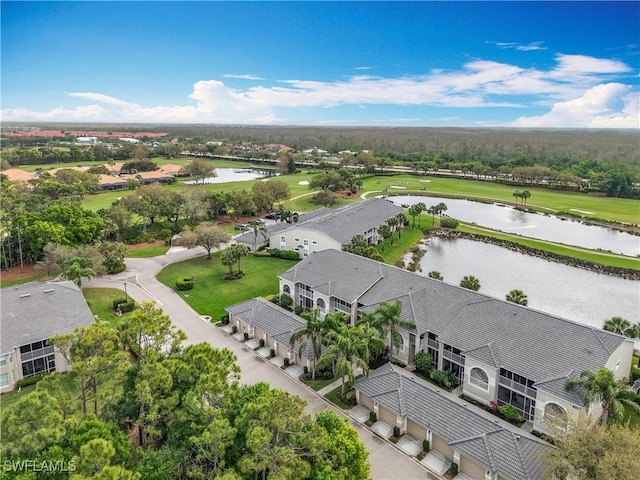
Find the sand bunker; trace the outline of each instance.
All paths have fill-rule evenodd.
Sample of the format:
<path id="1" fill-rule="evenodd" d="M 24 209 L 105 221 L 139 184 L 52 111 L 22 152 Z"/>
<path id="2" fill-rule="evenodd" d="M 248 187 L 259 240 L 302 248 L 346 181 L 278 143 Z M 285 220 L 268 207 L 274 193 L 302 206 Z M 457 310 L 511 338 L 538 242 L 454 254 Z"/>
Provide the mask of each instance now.
<path id="1" fill-rule="evenodd" d="M 309 181 L 299 181 L 298 184 L 301 185 L 309 185 Z"/>
<path id="2" fill-rule="evenodd" d="M 594 212 L 584 211 L 582 210 L 571 208 L 570 211 L 573 211 L 589 215 L 593 215 L 596 213 Z"/>
<path id="3" fill-rule="evenodd" d="M 429 183 L 432 181 L 430 180 L 418 180 L 421 182 L 425 183 Z"/>
<path id="4" fill-rule="evenodd" d="M 402 186 L 390 186 L 390 188 L 401 189 L 405 189 L 408 187 Z"/>

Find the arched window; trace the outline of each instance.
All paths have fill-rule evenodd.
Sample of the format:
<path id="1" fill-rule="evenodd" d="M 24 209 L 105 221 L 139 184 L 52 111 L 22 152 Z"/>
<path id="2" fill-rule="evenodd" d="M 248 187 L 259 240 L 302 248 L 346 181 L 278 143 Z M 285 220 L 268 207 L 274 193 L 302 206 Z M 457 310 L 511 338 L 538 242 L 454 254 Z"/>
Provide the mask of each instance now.
<path id="1" fill-rule="evenodd" d="M 318 308 L 319 308 L 323 311 L 325 310 L 326 304 L 324 300 L 320 298 L 318 298 L 316 303 Z"/>
<path id="2" fill-rule="evenodd" d="M 489 387 L 488 378 L 488 374 L 482 369 L 478 367 L 473 367 L 470 372 L 470 384 L 474 385 L 487 391 L 488 391 Z"/>
<path id="3" fill-rule="evenodd" d="M 403 336 L 399 334 L 398 339 L 399 343 L 398 344 L 398 351 L 404 352 L 404 347 L 405 341 Z"/>
<path id="4" fill-rule="evenodd" d="M 283 288 L 284 293 L 290 294 L 290 288 L 289 286 L 285 284 Z"/>
<path id="5" fill-rule="evenodd" d="M 550 402 L 545 405 L 544 412 L 544 420 L 549 426 L 562 429 L 566 428 L 568 420 L 568 416 L 566 410 L 560 405 L 556 403 Z"/>

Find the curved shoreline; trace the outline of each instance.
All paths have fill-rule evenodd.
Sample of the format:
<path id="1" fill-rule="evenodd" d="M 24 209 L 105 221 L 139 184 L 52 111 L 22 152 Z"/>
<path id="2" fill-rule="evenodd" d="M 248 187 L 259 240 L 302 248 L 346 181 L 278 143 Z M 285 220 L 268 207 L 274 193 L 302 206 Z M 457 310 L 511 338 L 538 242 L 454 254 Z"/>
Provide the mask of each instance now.
<path id="1" fill-rule="evenodd" d="M 537 257 L 550 261 L 570 266 L 585 269 L 597 273 L 617 276 L 631 280 L 640 280 L 640 271 L 632 269 L 619 267 L 601 265 L 601 264 L 554 253 L 522 245 L 517 243 L 495 238 L 490 236 L 464 232 L 445 228 L 435 228 L 424 231 L 425 237 L 436 237 L 458 239 L 466 239 L 490 244 L 505 248 L 515 252 Z"/>

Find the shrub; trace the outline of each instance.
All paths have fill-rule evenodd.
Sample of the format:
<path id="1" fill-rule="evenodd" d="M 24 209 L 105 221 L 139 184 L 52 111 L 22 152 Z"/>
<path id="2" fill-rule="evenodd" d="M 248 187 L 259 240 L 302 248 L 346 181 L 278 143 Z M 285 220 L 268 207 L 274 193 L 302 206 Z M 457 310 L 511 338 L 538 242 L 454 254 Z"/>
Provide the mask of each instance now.
<path id="1" fill-rule="evenodd" d="M 253 253 L 254 257 L 270 257 L 273 255 L 267 250 L 259 250 Z"/>
<path id="2" fill-rule="evenodd" d="M 430 374 L 430 378 L 436 383 L 441 386 L 445 388 L 451 388 L 452 384 L 447 373 L 441 370 L 433 370 Z"/>
<path id="3" fill-rule="evenodd" d="M 289 296 L 286 294 L 281 294 L 279 298 L 279 304 L 284 308 L 290 309 L 290 308 L 293 303 L 293 299 Z"/>
<path id="4" fill-rule="evenodd" d="M 428 452 L 430 448 L 430 445 L 428 440 L 426 439 L 424 439 L 422 443 L 423 449 L 424 452 Z"/>
<path id="5" fill-rule="evenodd" d="M 42 373 L 33 376 L 24 378 L 17 381 L 15 385 L 17 386 L 15 387 L 21 388 L 26 386 L 33 385 L 37 383 L 45 377 L 46 373 Z"/>
<path id="6" fill-rule="evenodd" d="M 289 358 L 285 357 L 284 360 L 284 364 L 285 366 L 289 366 L 290 365 L 290 361 Z"/>
<path id="7" fill-rule="evenodd" d="M 233 326 L 232 327 L 232 333 L 234 334 L 238 332 L 238 329 L 236 325 L 235 325 Z"/>
<path id="8" fill-rule="evenodd" d="M 176 290 L 181 291 L 185 291 L 193 289 L 195 281 L 194 277 L 190 277 L 192 278 L 181 278 L 177 280 L 176 281 Z"/>
<path id="9" fill-rule="evenodd" d="M 522 422 L 523 418 L 520 414 L 515 407 L 509 404 L 505 404 L 498 407 L 498 412 L 506 419 L 510 421 L 517 422 Z"/>
<path id="10" fill-rule="evenodd" d="M 270 357 L 275 357 L 276 355 L 275 351 L 274 349 L 270 349 Z"/>
<path id="11" fill-rule="evenodd" d="M 375 423 L 377 420 L 377 416 L 375 412 L 371 411 L 369 415 L 369 420 L 373 423 Z"/>
<path id="12" fill-rule="evenodd" d="M 400 437 L 400 428 L 398 426 L 394 426 L 393 429 L 393 436 L 396 437 Z"/>
<path id="13" fill-rule="evenodd" d="M 326 379 L 330 379 L 333 378 L 333 373 L 329 370 L 330 371 L 326 371 L 323 373 L 323 377 Z"/>
<path id="14" fill-rule="evenodd" d="M 299 305 L 298 305 L 294 307 L 294 313 L 298 315 L 300 315 L 302 312 L 303 311 L 303 307 Z"/>
<path id="15" fill-rule="evenodd" d="M 249 340 L 249 334 L 246 332 L 244 332 L 244 338 L 245 342 L 247 340 Z"/>
<path id="16" fill-rule="evenodd" d="M 452 475 L 453 476 L 455 477 L 458 473 L 458 464 L 454 462 L 453 462 L 450 467 L 450 471 Z"/>
<path id="17" fill-rule="evenodd" d="M 128 302 L 122 303 L 119 305 L 121 313 L 125 313 L 133 311 L 135 308 L 135 303 L 131 298 Z"/>
<path id="18" fill-rule="evenodd" d="M 459 221 L 453 218 L 442 218 L 440 222 L 441 227 L 445 228 L 456 229 L 459 224 Z"/>
<path id="19" fill-rule="evenodd" d="M 263 348 L 265 344 L 265 340 L 264 339 L 260 339 L 259 342 L 260 349 L 261 348 Z"/>
<path id="20" fill-rule="evenodd" d="M 307 366 L 305 365 L 303 368 L 303 372 L 305 375 L 309 373 L 309 370 Z"/>
<path id="21" fill-rule="evenodd" d="M 343 400 L 347 403 L 355 404 L 356 398 L 356 391 L 353 389 L 349 389 L 351 390 L 346 391 L 344 395 Z"/>
<path id="22" fill-rule="evenodd" d="M 277 294 L 272 294 L 264 297 L 266 300 L 277 304 L 279 298 Z"/>
<path id="23" fill-rule="evenodd" d="M 416 368 L 419 372 L 429 373 L 433 368 L 433 360 L 432 356 L 428 353 L 424 352 L 420 352 L 414 356 L 414 364 Z"/>
<path id="24" fill-rule="evenodd" d="M 121 298 L 113 301 L 113 309 L 115 309 L 121 304 L 123 304 L 127 302 L 127 299 L 125 298 Z"/>
<path id="25" fill-rule="evenodd" d="M 277 257 L 281 257 L 281 250 L 276 248 L 273 248 L 268 250 L 271 256 Z"/>
<path id="26" fill-rule="evenodd" d="M 295 251 L 288 250 L 285 250 L 281 251 L 281 258 L 287 259 L 290 260 L 299 260 L 300 258 L 299 253 Z"/>
<path id="27" fill-rule="evenodd" d="M 229 322 L 229 314 L 227 313 L 225 313 L 221 315 L 220 320 L 221 321 L 223 325 L 227 325 Z"/>

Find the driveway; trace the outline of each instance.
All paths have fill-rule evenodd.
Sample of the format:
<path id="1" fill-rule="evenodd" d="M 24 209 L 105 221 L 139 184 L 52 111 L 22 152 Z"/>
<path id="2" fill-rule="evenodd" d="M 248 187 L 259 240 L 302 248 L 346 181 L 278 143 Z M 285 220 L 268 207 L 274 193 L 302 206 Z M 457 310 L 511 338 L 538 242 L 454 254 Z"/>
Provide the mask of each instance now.
<path id="1" fill-rule="evenodd" d="M 212 324 L 202 318 L 171 289 L 158 281 L 155 276 L 165 265 L 207 254 L 202 247 L 176 252 L 167 255 L 150 258 L 126 258 L 127 269 L 122 273 L 92 279 L 82 286 L 125 289 L 125 282 L 128 295 L 138 302 L 151 300 L 156 302 L 171 319 L 175 326 L 182 330 L 187 336 L 186 344 L 206 342 L 217 348 L 227 348 L 235 354 L 241 370 L 241 383 L 252 384 L 263 381 L 274 387 L 302 397 L 307 403 L 307 411 L 311 413 L 330 408 L 344 416 L 344 412 L 338 409 L 305 385 L 294 379 Z M 363 425 L 349 418 L 351 424 L 358 432 L 369 453 L 372 478 L 376 480 L 409 480 L 431 478 L 426 469 L 413 458 L 408 457 L 392 444 L 380 438 Z"/>

